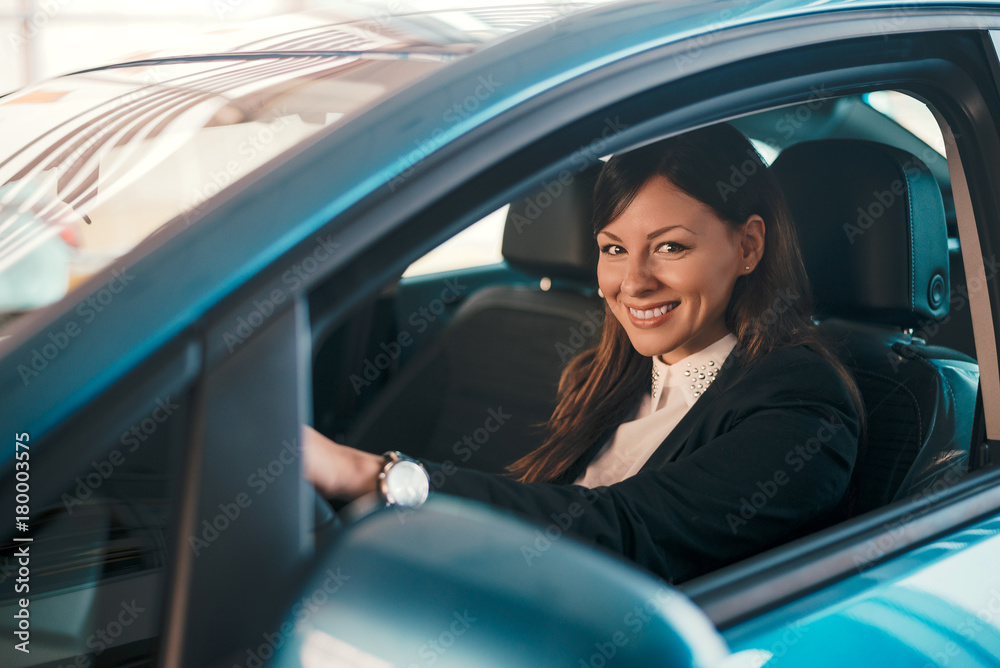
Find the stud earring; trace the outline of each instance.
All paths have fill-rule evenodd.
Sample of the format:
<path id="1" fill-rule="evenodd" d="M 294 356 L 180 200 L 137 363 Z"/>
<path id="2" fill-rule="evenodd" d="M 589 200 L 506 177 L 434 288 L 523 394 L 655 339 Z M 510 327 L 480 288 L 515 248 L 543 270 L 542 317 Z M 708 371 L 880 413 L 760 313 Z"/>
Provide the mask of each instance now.
<path id="1" fill-rule="evenodd" d="M 750 270 L 750 266 L 746 266 L 745 269 L 745 270 L 749 271 Z"/>

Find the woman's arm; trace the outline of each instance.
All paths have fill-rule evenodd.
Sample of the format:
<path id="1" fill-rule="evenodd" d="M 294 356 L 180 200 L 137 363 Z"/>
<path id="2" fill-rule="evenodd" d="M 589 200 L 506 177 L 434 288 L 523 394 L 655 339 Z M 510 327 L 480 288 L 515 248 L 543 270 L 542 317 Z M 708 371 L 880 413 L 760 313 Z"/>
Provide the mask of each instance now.
<path id="1" fill-rule="evenodd" d="M 592 489 L 543 483 L 522 484 L 507 477 L 427 463 L 433 490 L 490 503 L 542 524 L 546 540 L 568 533 L 626 556 L 667 579 L 684 580 L 787 540 L 794 531 L 835 508 L 846 491 L 857 452 L 858 420 L 849 397 L 836 372 L 818 357 L 810 354 L 810 362 L 792 367 L 775 359 L 744 381 L 752 384 L 752 401 L 746 400 L 748 389 L 740 382 L 715 401 L 744 401 L 744 408 L 735 410 L 732 427 L 704 443 L 688 455 L 655 470 L 646 470 L 611 486 Z M 382 459 L 325 441 L 323 457 L 306 457 L 310 478 L 328 494 L 345 499 L 358 490 L 373 491 Z M 539 546 L 528 545 L 523 552 L 527 561 L 545 556 Z M 324 469 L 337 465 L 343 475 L 335 476 Z M 352 472 L 364 480 L 347 481 Z"/>
<path id="2" fill-rule="evenodd" d="M 346 501 L 350 501 L 376 490 L 376 481 L 384 463 L 383 457 L 351 448 L 334 442 L 308 426 L 303 426 L 302 434 L 304 469 L 306 478 L 325 496 Z"/>

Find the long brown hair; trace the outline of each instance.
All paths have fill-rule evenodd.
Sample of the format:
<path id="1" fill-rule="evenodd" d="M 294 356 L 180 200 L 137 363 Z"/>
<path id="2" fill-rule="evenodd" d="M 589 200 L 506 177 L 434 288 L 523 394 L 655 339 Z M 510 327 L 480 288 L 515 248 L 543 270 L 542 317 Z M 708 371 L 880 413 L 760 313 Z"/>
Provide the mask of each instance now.
<path id="1" fill-rule="evenodd" d="M 777 348 L 805 344 L 823 356 L 843 378 L 860 418 L 864 420 L 863 403 L 853 378 L 831 351 L 811 319 L 812 297 L 792 222 L 779 186 L 753 145 L 738 131 L 724 123 L 662 140 L 611 158 L 602 169 L 594 190 L 594 235 L 623 213 L 649 178 L 659 174 L 687 194 L 712 208 L 716 215 L 736 231 L 751 215 L 758 214 L 765 220 L 764 253 L 752 273 L 738 277 L 726 311 L 726 326 L 739 340 L 731 356 L 749 365 Z M 508 470 L 522 482 L 554 481 L 567 472 L 609 429 L 628 419 L 649 387 L 652 361 L 635 350 L 623 328 L 606 304 L 604 326 L 599 344 L 570 360 L 559 381 L 557 406 L 547 424 L 547 437 L 542 446 L 512 464 Z"/>

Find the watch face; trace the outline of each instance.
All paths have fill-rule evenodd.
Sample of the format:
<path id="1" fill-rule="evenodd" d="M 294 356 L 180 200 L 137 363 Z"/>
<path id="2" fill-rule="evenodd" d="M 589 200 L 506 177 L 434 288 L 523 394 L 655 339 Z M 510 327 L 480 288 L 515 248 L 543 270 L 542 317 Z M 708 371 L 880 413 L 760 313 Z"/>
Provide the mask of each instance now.
<path id="1" fill-rule="evenodd" d="M 418 463 L 409 461 L 400 461 L 390 467 L 386 475 L 385 482 L 386 498 L 390 503 L 407 507 L 418 506 L 426 500 L 429 492 L 429 482 L 427 473 Z"/>

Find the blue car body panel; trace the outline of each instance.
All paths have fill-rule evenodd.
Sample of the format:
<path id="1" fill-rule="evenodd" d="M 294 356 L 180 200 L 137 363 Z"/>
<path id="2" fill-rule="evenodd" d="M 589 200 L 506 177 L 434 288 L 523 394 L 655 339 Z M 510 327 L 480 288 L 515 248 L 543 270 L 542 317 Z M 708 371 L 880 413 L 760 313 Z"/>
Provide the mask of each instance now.
<path id="1" fill-rule="evenodd" d="M 892 666 L 937 666 L 990 667 L 1000 661 L 1000 531 L 1000 518 L 991 518 L 868 570 L 864 562 L 859 562 L 857 575 L 724 632 L 732 650 L 760 650 L 773 656 L 766 666 L 814 666 L 820 668 L 846 665 L 859 661 L 859 649 L 863 654 L 863 665 Z M 889 545 L 871 545 L 873 557 Z"/>

